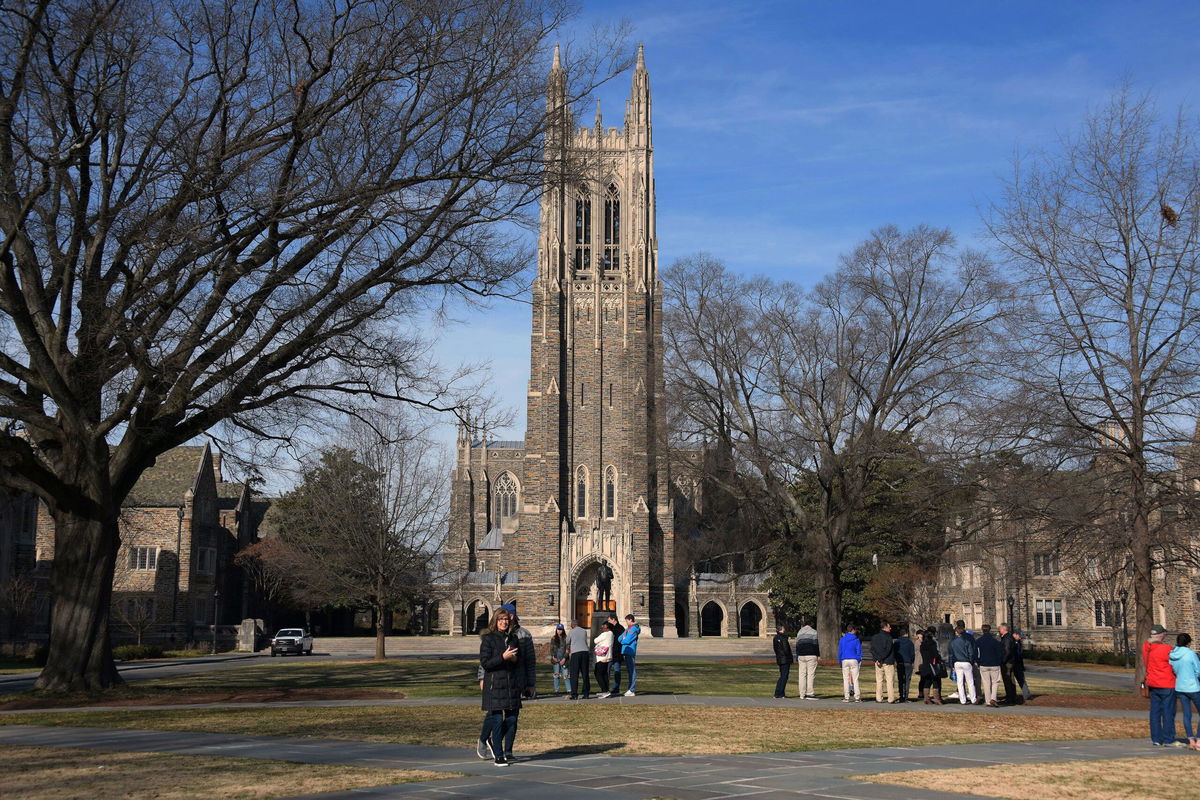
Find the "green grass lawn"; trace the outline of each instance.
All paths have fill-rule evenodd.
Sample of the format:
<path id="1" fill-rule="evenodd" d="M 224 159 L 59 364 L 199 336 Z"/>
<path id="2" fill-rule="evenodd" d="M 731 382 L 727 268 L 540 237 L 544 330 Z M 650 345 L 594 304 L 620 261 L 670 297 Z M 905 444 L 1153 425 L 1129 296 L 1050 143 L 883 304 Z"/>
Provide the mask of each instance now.
<path id="1" fill-rule="evenodd" d="M 551 700 L 527 703 L 521 714 L 517 748 L 520 753 L 559 752 L 598 752 L 654 754 L 776 752 L 869 747 L 1138 737 L 1145 735 L 1145 720 L 993 714 L 983 708 L 972 714 L 878 710 L 868 705 L 822 709 L 795 707 L 729 707 L 634 705 L 598 700 L 575 702 Z M 0 715 L 0 723 L 281 736 L 304 739 L 337 739 L 457 747 L 469 753 L 480 730 L 481 712 L 477 706 L 408 706 L 237 708 L 139 711 L 126 710 L 68 713 L 39 712 Z"/>
<path id="2" fill-rule="evenodd" d="M 310 661 L 298 659 L 231 667 L 227 669 L 134 682 L 102 695 L 77 696 L 66 699 L 65 705 L 107 700 L 157 702 L 306 699 L 319 697 L 385 697 L 392 694 L 409 698 L 478 697 L 475 662 L 454 660 Z M 638 693 L 752 697 L 772 695 L 778 672 L 773 664 L 750 662 L 655 661 L 639 665 Z M 1128 693 L 1036 677 L 1029 682 L 1035 694 L 1060 694 L 1105 697 Z M 817 695 L 834 698 L 842 694 L 840 669 L 825 666 L 817 671 Z M 548 695 L 553 690 L 548 665 L 539 665 L 538 692 Z M 871 669 L 862 670 L 863 697 L 874 697 L 874 678 Z M 37 698 L 35 692 L 9 697 L 22 703 Z M 794 672 L 788 690 L 795 697 L 797 686 Z M 599 692 L 593 679 L 593 692 Z"/>

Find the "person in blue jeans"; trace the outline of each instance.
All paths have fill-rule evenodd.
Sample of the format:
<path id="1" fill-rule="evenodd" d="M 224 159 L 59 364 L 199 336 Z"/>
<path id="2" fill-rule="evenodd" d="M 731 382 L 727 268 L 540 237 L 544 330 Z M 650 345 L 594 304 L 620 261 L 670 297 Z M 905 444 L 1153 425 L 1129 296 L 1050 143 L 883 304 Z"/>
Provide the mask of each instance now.
<path id="1" fill-rule="evenodd" d="M 1175 676 L 1170 664 L 1170 655 L 1173 648 L 1163 641 L 1167 630 L 1161 624 L 1151 626 L 1149 639 L 1142 645 L 1142 657 L 1145 668 L 1145 684 L 1150 694 L 1150 736 L 1153 745 L 1181 747 L 1187 746 L 1176 739 L 1175 715 L 1176 698 L 1175 687 Z"/>
<path id="2" fill-rule="evenodd" d="M 1169 657 L 1170 665 L 1175 676 L 1175 693 L 1181 699 L 1184 727 L 1189 749 L 1200 750 L 1200 738 L 1193 735 L 1192 718 L 1193 707 L 1200 713 L 1200 656 L 1189 647 L 1193 638 L 1185 632 L 1177 635 L 1177 645 L 1171 652 Z"/>
<path id="3" fill-rule="evenodd" d="M 625 631 L 617 638 L 628 679 L 628 687 L 623 696 L 630 697 L 636 696 L 636 654 L 640 628 L 633 614 L 627 614 L 625 618 L 626 624 Z"/>

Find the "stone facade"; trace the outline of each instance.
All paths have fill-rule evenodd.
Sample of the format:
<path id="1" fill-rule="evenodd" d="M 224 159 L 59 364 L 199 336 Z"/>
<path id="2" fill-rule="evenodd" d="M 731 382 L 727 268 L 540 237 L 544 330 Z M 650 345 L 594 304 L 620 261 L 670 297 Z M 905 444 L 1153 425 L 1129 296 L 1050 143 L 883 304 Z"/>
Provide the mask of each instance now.
<path id="1" fill-rule="evenodd" d="M 537 276 L 532 288 L 532 318 L 526 437 L 524 441 L 491 441 L 477 431 L 460 430 L 452 482 L 451 523 L 443 595 L 435 627 L 458 633 L 474 631 L 500 602 L 515 602 L 525 625 L 536 628 L 573 618 L 594 626 L 601 620 L 598 576 L 612 570 L 610 609 L 635 615 L 650 636 L 677 636 L 677 590 L 686 593 L 689 570 L 676 570 L 673 511 L 665 430 L 661 284 L 658 276 L 650 86 L 643 54 L 639 51 L 622 128 L 605 127 L 598 106 L 593 126 L 576 128 L 566 98 L 566 77 L 556 54 L 548 83 L 548 109 L 559 118 L 547 141 L 548 178 L 542 203 Z M 580 165 L 581 177 L 556 178 L 554 164 Z"/>
<path id="2" fill-rule="evenodd" d="M 121 538 L 114 579 L 110 627 L 114 643 L 137 641 L 179 645 L 209 639 L 215 614 L 219 625 L 235 625 L 255 612 L 253 594 L 245 578 L 233 562 L 234 554 L 255 540 L 266 504 L 253 498 L 247 485 L 222 481 L 220 454 L 207 445 L 178 447 L 160 456 L 138 481 L 123 506 L 120 520 Z M 45 588 L 54 563 L 54 523 L 43 504 L 37 503 L 36 519 L 37 573 Z M 44 638 L 50 617 L 47 611 L 34 627 L 34 638 Z"/>

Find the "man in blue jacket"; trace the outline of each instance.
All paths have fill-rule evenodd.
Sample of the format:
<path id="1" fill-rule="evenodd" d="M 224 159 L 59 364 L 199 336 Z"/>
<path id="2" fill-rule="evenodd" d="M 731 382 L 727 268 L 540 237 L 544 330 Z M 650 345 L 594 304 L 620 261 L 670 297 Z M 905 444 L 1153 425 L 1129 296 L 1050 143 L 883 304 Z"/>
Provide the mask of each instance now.
<path id="1" fill-rule="evenodd" d="M 630 697 L 636 696 L 637 669 L 636 656 L 638 641 L 640 634 L 640 626 L 636 622 L 634 615 L 628 613 L 625 618 L 626 624 L 624 631 L 618 639 L 620 650 L 628 676 L 628 687 L 623 696 Z"/>
<path id="2" fill-rule="evenodd" d="M 992 635 L 990 625 L 981 625 L 981 636 L 976 640 L 977 658 L 982 680 L 982 692 L 986 705 L 990 707 L 998 707 L 998 689 L 1001 682 L 1001 666 L 1004 656 L 1002 643 Z"/>
<path id="3" fill-rule="evenodd" d="M 838 658 L 842 668 L 844 695 L 843 702 L 851 702 L 851 690 L 853 690 L 853 702 L 861 702 L 860 671 L 862 656 L 862 647 L 857 635 L 856 628 L 852 623 L 846 626 L 846 632 L 838 642 Z"/>
<path id="4" fill-rule="evenodd" d="M 899 690 L 899 703 L 908 702 L 911 680 L 915 658 L 915 646 L 910 637 L 906 627 L 902 627 L 899 632 L 899 636 L 895 643 L 897 678 Z"/>

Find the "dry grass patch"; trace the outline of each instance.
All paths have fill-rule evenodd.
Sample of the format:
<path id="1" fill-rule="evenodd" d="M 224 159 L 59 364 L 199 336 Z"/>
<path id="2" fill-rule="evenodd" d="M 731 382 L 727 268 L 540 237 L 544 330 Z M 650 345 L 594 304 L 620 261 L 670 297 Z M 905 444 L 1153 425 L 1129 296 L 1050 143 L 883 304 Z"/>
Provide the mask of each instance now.
<path id="1" fill-rule="evenodd" d="M 888 746 L 1091 739 L 1131 738 L 1145 735 L 1143 720 L 887 711 L 861 709 L 818 709 L 619 705 L 593 701 L 570 704 L 558 702 L 528 704 L 522 713 L 517 749 L 522 752 L 601 752 L 658 754 L 778 752 Z M 109 727 L 354 740 L 471 748 L 478 735 L 482 712 L 467 706 L 391 707 L 184 710 L 180 711 L 114 711 L 47 714 L 30 713 L 0 716 L 0 724 Z"/>
<path id="2" fill-rule="evenodd" d="M 1016 800 L 1125 800 L 1136 797 L 1154 798 L 1158 800 L 1191 800 L 1196 794 L 1195 786 L 1200 779 L 1200 756 L 1182 755 L 1153 758 L 1133 758 L 1093 761 L 1078 761 L 939 770 L 916 770 L 854 777 L 860 781 Z"/>
<path id="3" fill-rule="evenodd" d="M 155 798 L 159 800 L 188 800 L 217 797 L 227 800 L 255 800 L 449 778 L 455 775 L 415 770 L 399 770 L 332 765 L 312 765 L 270 760 L 150 753 L 112 753 L 78 749 L 10 746 L 0 750 L 0 796 L 33 800 L 66 800 L 70 798 Z"/>

